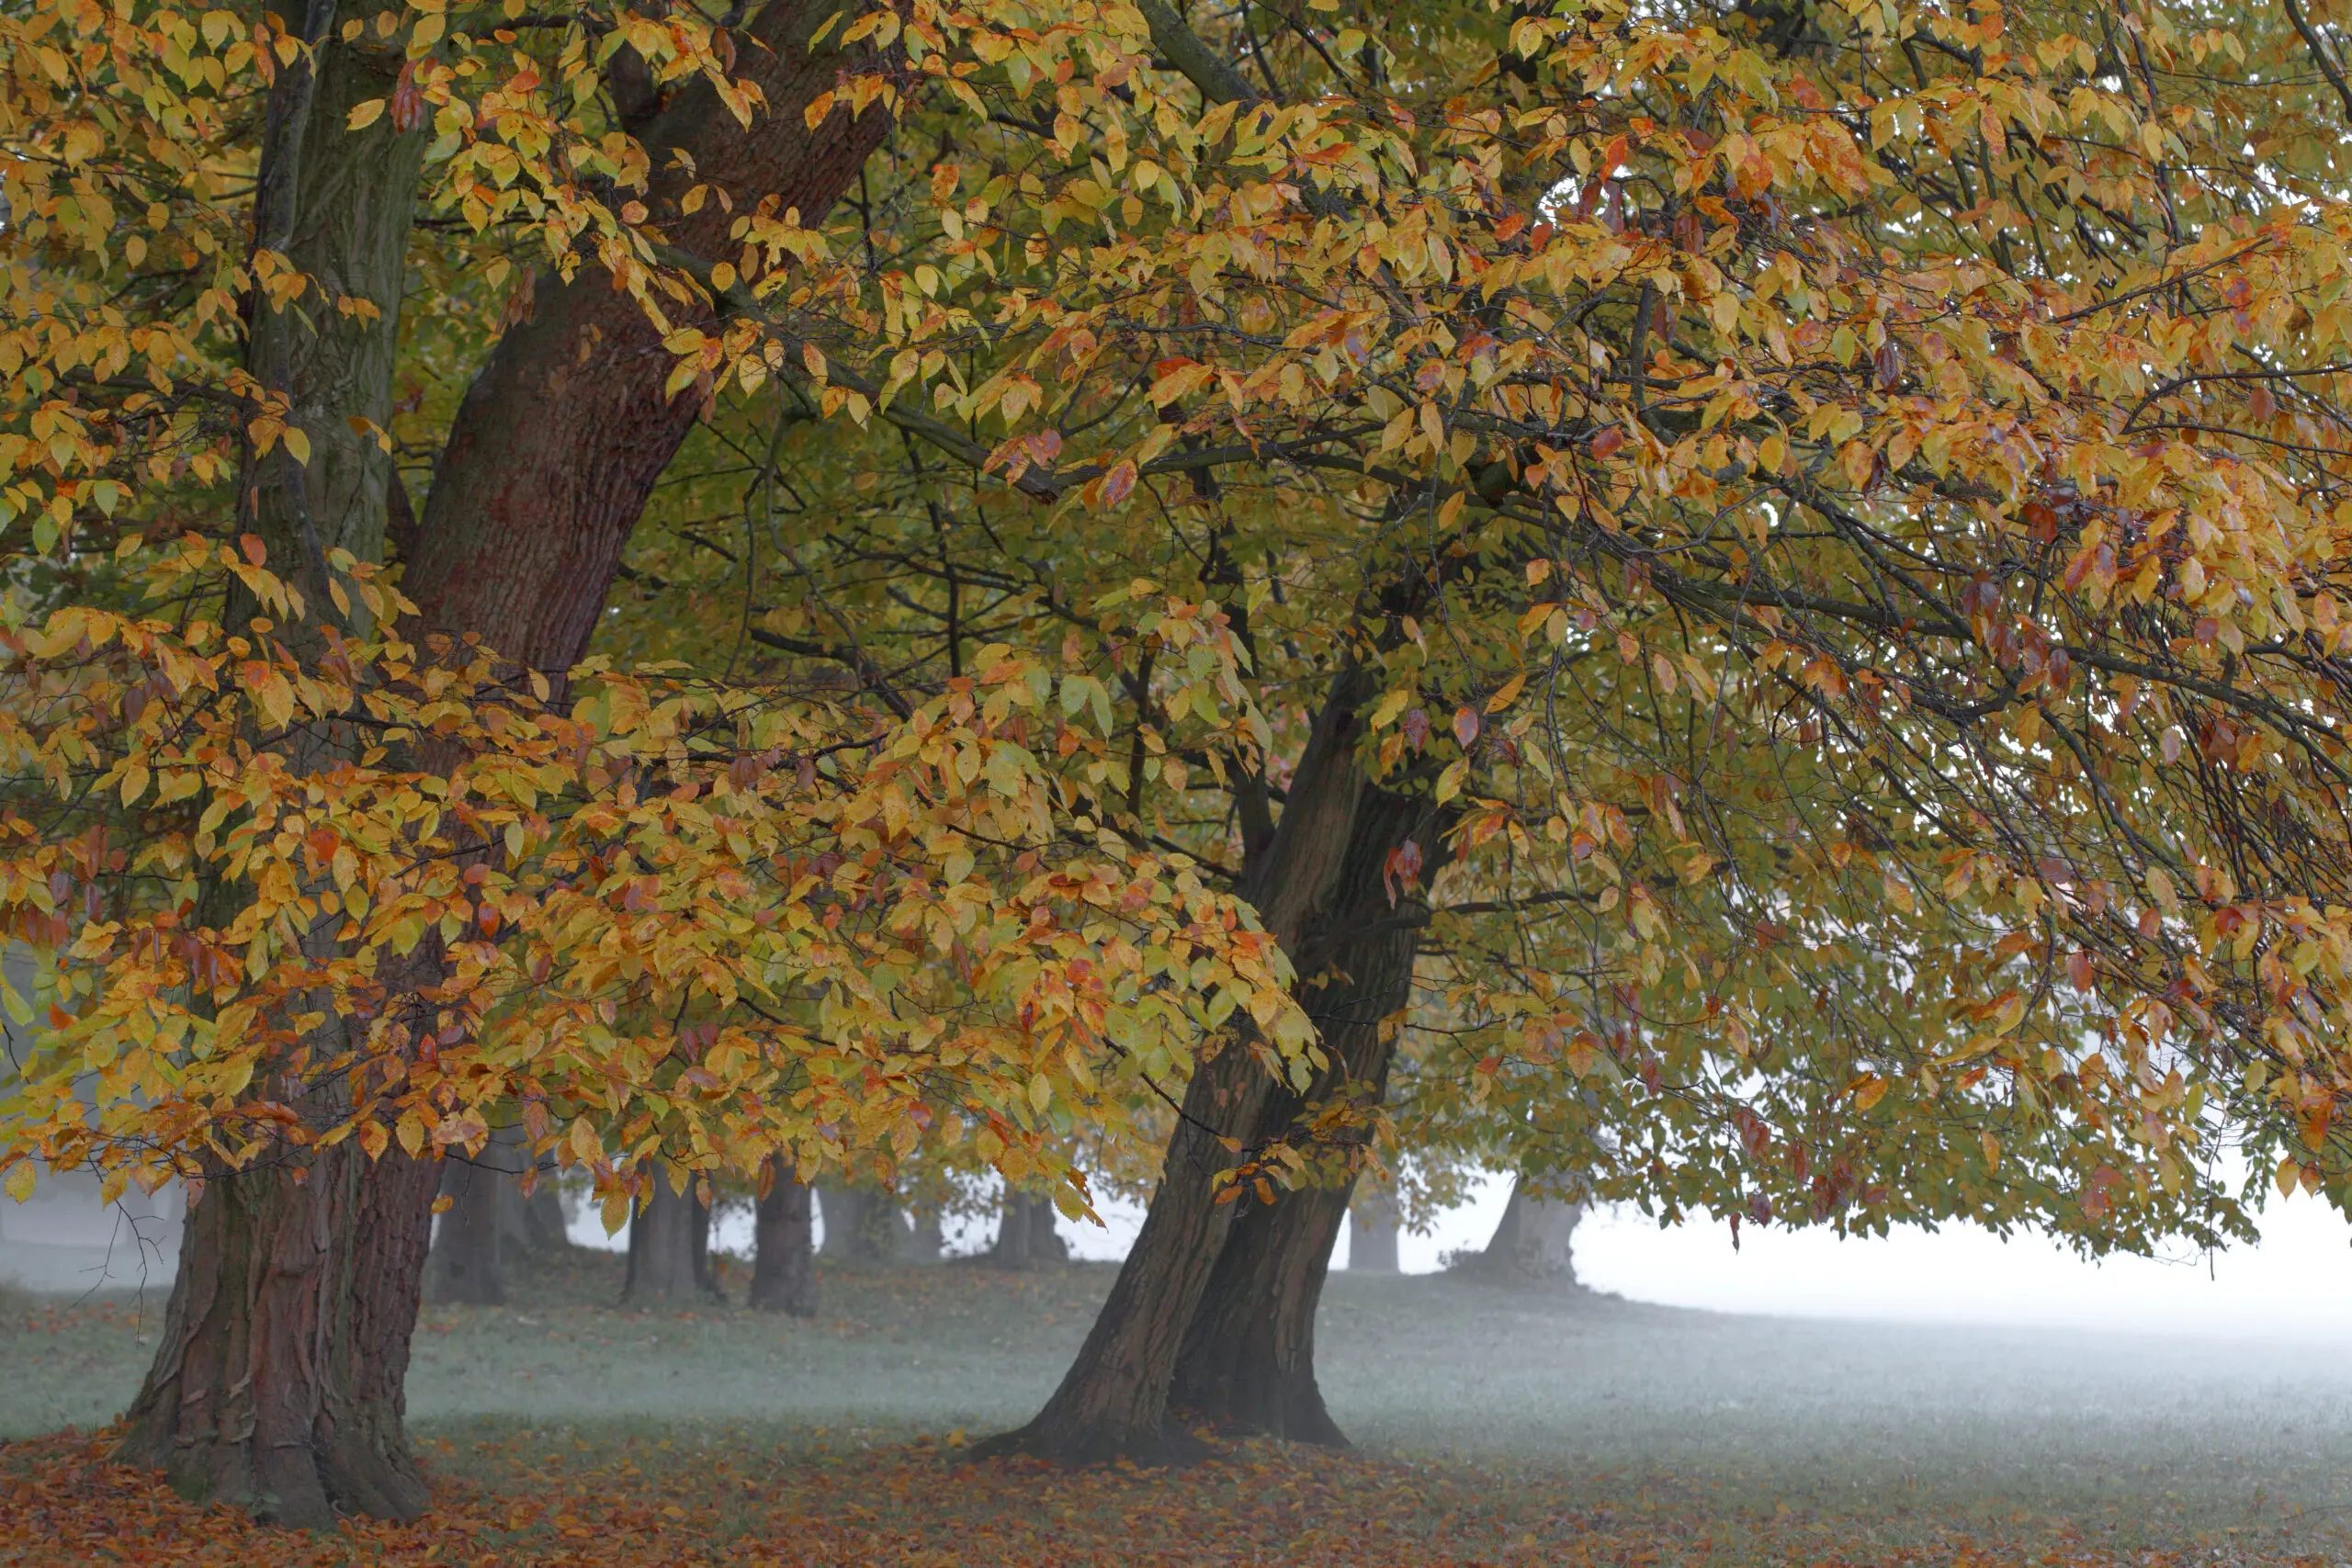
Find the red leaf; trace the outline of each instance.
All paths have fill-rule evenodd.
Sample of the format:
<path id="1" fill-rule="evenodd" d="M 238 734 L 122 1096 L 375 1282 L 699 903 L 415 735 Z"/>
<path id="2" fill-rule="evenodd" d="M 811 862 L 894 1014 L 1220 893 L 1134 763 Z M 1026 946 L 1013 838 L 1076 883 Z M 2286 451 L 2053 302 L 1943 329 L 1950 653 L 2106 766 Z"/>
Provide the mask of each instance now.
<path id="1" fill-rule="evenodd" d="M 1459 707 L 1453 720 L 1453 730 L 1458 744 L 1467 750 L 1476 738 L 1481 728 L 1480 716 L 1472 706 L 1466 705 Z"/>
<path id="2" fill-rule="evenodd" d="M 1109 471 L 1102 482 L 1101 496 L 1106 504 L 1115 505 L 1125 501 L 1134 489 L 1137 479 L 1137 470 L 1133 461 L 1123 461 Z"/>
<path id="3" fill-rule="evenodd" d="M 422 128 L 429 118 L 423 95 L 414 79 L 415 61 L 407 61 L 401 65 L 390 103 L 390 117 L 395 130 L 405 132 Z"/>
<path id="4" fill-rule="evenodd" d="M 1596 458 L 1607 458 L 1623 446 L 1625 438 L 1623 430 L 1612 425 L 1604 428 L 1593 435 L 1590 444 L 1590 451 Z"/>

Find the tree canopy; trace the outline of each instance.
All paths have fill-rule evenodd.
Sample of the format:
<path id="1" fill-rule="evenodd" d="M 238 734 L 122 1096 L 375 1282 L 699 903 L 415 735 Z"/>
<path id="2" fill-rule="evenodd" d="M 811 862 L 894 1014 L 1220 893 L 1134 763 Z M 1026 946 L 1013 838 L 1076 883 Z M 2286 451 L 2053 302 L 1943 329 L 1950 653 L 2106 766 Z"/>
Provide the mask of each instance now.
<path id="1" fill-rule="evenodd" d="M 651 1170 L 890 1163 L 957 1141 L 1017 1179 L 1165 1126 L 1200 1062 L 1221 1055 L 1293 1092 L 1277 1128 L 1227 1139 L 1227 1192 L 1259 1200 L 1400 1145 L 1497 1160 L 1655 1209 L 1873 1227 L 1914 1218 L 2050 1226 L 2096 1247 L 2248 1233 L 2238 1170 L 2352 1203 L 2339 1107 L 2352 963 L 2343 695 L 2345 79 L 2327 20 L 2032 4 L 1248 6 L 1211 18 L 1159 1 L 855 8 L 452 6 L 255 14 L 44 0 L 0 18 L 5 94 L 5 842 L 0 908 L 41 973 L 0 1133 L 13 1192 L 42 1158 L 142 1181 L 243 1168 L 292 1145 L 475 1149 L 511 1104 L 545 1156 L 593 1168 L 616 1216 Z M 464 625 L 446 608 L 497 575 L 496 502 L 449 479 L 530 333 L 591 322 L 507 431 L 612 372 L 597 355 L 627 326 L 664 353 L 652 414 L 677 427 L 605 529 L 620 579 Z M 774 128 L 863 152 L 817 215 L 760 138 Z M 1322 1011 L 1380 931 L 1408 931 L 1402 1004 Z M 1324 1049 L 1343 1021 L 1399 1047 L 1395 1068 Z"/>

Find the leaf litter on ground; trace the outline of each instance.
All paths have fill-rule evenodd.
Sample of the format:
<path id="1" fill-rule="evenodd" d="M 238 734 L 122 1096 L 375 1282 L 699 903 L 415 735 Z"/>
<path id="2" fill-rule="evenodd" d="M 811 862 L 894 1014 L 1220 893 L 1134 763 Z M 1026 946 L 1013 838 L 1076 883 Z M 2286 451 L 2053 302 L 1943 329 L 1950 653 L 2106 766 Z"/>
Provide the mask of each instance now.
<path id="1" fill-rule="evenodd" d="M 481 1568 L 809 1568 L 836 1565 L 1199 1568 L 1281 1563 L 1313 1568 L 1553 1564 L 1572 1568 L 1782 1563 L 1818 1568 L 1948 1564 L 1957 1568 L 2210 1568 L 2255 1563 L 2321 1568 L 2332 1560 L 2247 1530 L 2165 1550 L 2103 1545 L 2064 1521 L 2019 1517 L 2000 1529 L 1968 1529 L 1929 1519 L 1862 1522 L 1781 1506 L 1768 1512 L 1724 1505 L 1698 1484 L 1628 1481 L 1614 1504 L 1591 1506 L 1589 1489 L 1451 1465 L 1428 1465 L 1258 1443 L 1221 1446 L 1210 1461 L 1177 1471 L 1104 1466 L 1070 1472 L 1029 1461 L 965 1462 L 949 1439 L 822 1455 L 673 1441 L 598 1441 L 570 1432 L 525 1431 L 464 1447 L 447 1438 L 425 1445 L 437 1502 L 429 1516 L 408 1524 L 346 1519 L 334 1532 L 293 1533 L 257 1524 L 237 1507 L 186 1501 L 150 1472 L 113 1462 L 111 1431 L 31 1438 L 0 1447 L 0 1562 L 25 1568 L 168 1563 L 194 1568 L 402 1568 L 467 1563 Z"/>

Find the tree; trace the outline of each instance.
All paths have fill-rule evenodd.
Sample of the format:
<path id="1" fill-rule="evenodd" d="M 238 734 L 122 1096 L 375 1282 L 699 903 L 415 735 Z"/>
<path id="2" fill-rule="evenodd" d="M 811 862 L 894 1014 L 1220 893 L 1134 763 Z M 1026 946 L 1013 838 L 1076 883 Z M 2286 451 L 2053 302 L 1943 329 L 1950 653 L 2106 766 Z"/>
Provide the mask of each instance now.
<path id="1" fill-rule="evenodd" d="M 1398 1271 L 1401 1218 L 1394 1191 L 1361 1182 L 1354 1192 L 1351 1208 L 1351 1246 L 1349 1268 L 1351 1272 L 1395 1273 Z"/>
<path id="2" fill-rule="evenodd" d="M 1057 1209 L 1049 1195 L 1023 1192 L 1008 1188 L 1001 1198 L 998 1228 L 988 1251 L 980 1255 L 983 1261 L 1001 1269 L 1025 1270 L 1043 1263 L 1068 1263 L 1069 1257 L 1069 1245 L 1057 1230 Z"/>
<path id="3" fill-rule="evenodd" d="M 814 1317 L 818 1308 L 818 1279 L 813 1245 L 811 1189 L 778 1161 L 771 1161 L 762 1177 L 765 1189 L 758 1193 L 755 1213 L 754 1270 L 747 1298 L 752 1307 L 802 1317 Z"/>
<path id="4" fill-rule="evenodd" d="M 471 436 L 487 422 L 528 432 L 540 450 L 634 448 L 654 471 L 692 422 L 645 389 L 677 382 L 636 345 L 676 336 L 657 297 L 709 310 L 693 282 L 648 269 L 639 190 L 687 220 L 704 205 L 794 197 L 820 219 L 887 117 L 826 128 L 834 66 L 808 64 L 814 17 L 767 7 L 744 33 L 757 47 L 745 77 L 729 74 L 733 42 L 698 18 L 665 31 L 584 11 L 480 78 L 484 51 L 510 42 L 468 16 L 398 15 L 380 60 L 361 22 L 316 6 L 293 34 L 202 29 L 162 10 L 10 22 L 13 241 L 63 293 L 16 301 L 12 342 L 55 308 L 83 311 L 93 335 L 22 379 L 14 428 L 69 432 L 15 471 L 13 558 L 41 591 L 10 612 L 20 692 L 39 718 L 11 733 L 34 796 L 103 779 L 129 809 L 152 784 L 180 808 L 130 825 L 102 808 L 30 828 L 17 933 L 40 951 L 54 1030 L 12 1099 L 6 1156 L 13 1188 L 40 1158 L 96 1163 L 119 1183 L 206 1175 L 157 1368 L 133 1416 L 131 1450 L 164 1461 L 189 1489 L 226 1495 L 299 1523 L 341 1507 L 403 1515 L 423 1505 L 400 1431 L 401 1375 L 435 1171 L 421 1157 L 455 1145 L 479 1152 L 496 1098 L 523 1104 L 536 1156 L 560 1152 L 596 1169 L 608 1211 L 650 1190 L 645 1137 L 673 1138 L 688 1163 L 755 1165 L 779 1145 L 840 1155 L 902 1122 L 939 1081 L 864 1044 L 783 1046 L 814 1038 L 777 1011 L 740 1011 L 784 974 L 790 1007 L 823 1010 L 824 973 L 870 998 L 937 885 L 870 852 L 898 842 L 927 813 L 924 748 L 977 743 L 996 769 L 977 795 L 993 846 L 1036 836 L 1009 736 L 986 736 L 1036 694 L 1004 698 L 1024 665 L 932 704 L 857 716 L 786 695 L 560 677 L 582 648 L 603 585 L 560 548 L 465 555 L 452 542 L 458 523 L 488 518 L 517 539 L 561 537 L 570 491 L 527 488 L 453 515 L 443 487 L 482 494 L 481 471 L 515 454 Z M 538 223 L 559 260 L 550 326 L 527 314 L 492 359 L 491 392 L 468 400 L 428 497 L 420 533 L 403 540 L 405 602 L 385 589 L 383 537 L 406 494 L 390 481 L 385 436 L 409 207 L 427 120 L 444 139 L 432 155 L 431 199 L 476 234 Z M 100 176 L 121 191 L 177 190 L 190 263 L 215 256 L 214 288 L 186 291 L 110 219 L 42 182 L 88 157 L 84 101 L 119 101 L 130 129 Z M 1177 991 L 1103 998 L 1100 973 L 1022 1012 L 1021 1033 L 1048 1054 L 977 1098 L 1000 1150 L 1035 1137 L 998 1109 L 1057 1082 L 1058 1017 L 1181 1038 Z M 985 949 L 954 983 L 996 1020 L 1010 1013 L 999 964 L 1013 959 L 1024 986 L 1085 961 L 1033 919 L 983 941 L 975 907 L 934 909 L 938 935 Z M 653 130 L 704 137 L 694 152 L 752 187 L 713 196 L 599 137 L 635 84 L 664 100 Z M 1179 876 L 1116 916 L 1180 911 L 1183 961 L 1211 959 L 1210 985 L 1254 993 L 1259 957 Z M 644 907 L 648 880 L 629 861 L 729 842 L 715 886 L 732 911 Z M 1023 915 L 1122 899 L 1067 854 L 1014 851 Z M 656 759 L 690 798 L 730 792 L 756 822 L 779 795 L 799 795 L 815 838 L 656 806 L 639 788 Z M 634 921 L 630 973 L 572 966 L 561 920 Z M 234 476 L 228 549 L 174 536 L 180 504 Z M 647 1053 L 611 1032 L 651 991 L 704 1002 Z M 130 1043 L 141 1099 L 109 1089 L 96 1125 L 82 1118 L 74 1086 Z M 249 209 L 240 187 L 140 163 L 253 156 L 261 172 Z M 759 214 L 773 265 L 821 259 L 791 209 Z M 66 66 L 79 97 L 40 87 L 52 25 L 85 42 Z M 225 107 L 253 75 L 275 76 L 261 136 Z M 196 51 L 219 66 L 161 87 L 143 63 Z M 825 886 L 832 821 L 866 857 Z M 548 75 L 617 94 L 574 96 L 579 119 L 556 117 Z M 583 351 L 624 349 L 625 375 L 576 378 Z M 606 1126 L 613 1083 L 662 1089 Z M 818 1080 L 788 1114 L 774 1110 L 775 1075 Z M 108 274 L 130 276 L 139 315 L 125 337 Z M 816 966 L 777 968 L 778 942 L 830 951 Z M 854 898 L 854 922 L 819 921 L 806 899 Z M 870 819 L 855 803 L 861 777 L 897 802 Z M 175 593 L 177 624 L 119 607 Z M 145 383 L 118 377 L 130 342 L 150 355 Z M 564 291 L 584 261 L 620 288 Z M 419 649 L 394 623 L 455 635 Z M 843 940 L 881 945 L 839 968 Z M 559 810 L 547 791 L 568 776 L 576 799 Z M 267 1422 L 239 1419 L 240 1401 L 264 1405 Z"/>
<path id="5" fill-rule="evenodd" d="M 1552 1195 L 1530 1193 L 1524 1180 L 1515 1180 L 1503 1212 L 1485 1248 L 1455 1258 L 1453 1268 L 1503 1280 L 1577 1282 L 1571 1246 L 1573 1235 L 1585 1215 L 1584 1203 Z"/>
<path id="6" fill-rule="evenodd" d="M 903 446 L 825 536 L 795 542 L 797 603 L 747 604 L 777 650 L 920 686 L 978 616 L 1101 651 L 1104 701 L 1063 739 L 1082 821 L 1187 849 L 1247 895 L 1295 959 L 1319 882 L 1260 871 L 1351 776 L 1451 811 L 1443 878 L 1385 917 L 1421 930 L 1408 1095 L 1391 1112 L 1413 1137 L 1655 1208 L 1871 1228 L 1911 1218 L 2044 1224 L 2099 1247 L 2243 1233 L 2244 1201 L 2181 1152 L 2243 1130 L 2294 1180 L 2335 1181 L 2327 1120 L 2292 1114 L 2339 990 L 2327 956 L 2343 840 L 2324 805 L 2335 687 L 2333 378 L 2320 295 L 2335 241 L 2270 213 L 2269 157 L 2331 157 L 2333 106 L 2294 65 L 2233 77 L 2208 123 L 2147 82 L 2207 71 L 2230 49 L 2154 15 L 2131 37 L 2144 67 L 2064 12 L 1769 16 L 1427 14 L 1238 48 L 1263 95 L 1164 6 L 1143 8 L 1160 76 L 1136 49 L 1072 79 L 1053 133 L 1020 120 L 1016 86 L 971 173 L 978 212 L 927 253 L 933 280 L 844 319 L 880 335 L 862 376 L 846 330 L 829 344 L 823 399 L 864 398 Z M 1265 1085 L 1195 1071 L 1155 1213 L 1069 1384 L 1019 1443 L 1056 1453 L 1150 1452 L 1165 1441 L 1161 1377 L 1238 1222 L 1202 1214 L 1182 1190 L 1222 1163 L 1227 1191 L 1312 1171 L 1349 1126 L 1329 1092 L 1269 1143 Z M 1265 732 L 1193 732 L 1160 628 L 1123 618 L 1173 581 L 1199 585 L 1248 642 Z M 1102 511 L 1144 493 L 1162 526 L 1057 535 L 1014 501 Z M 2300 37 L 2262 21 L 2231 47 L 2300 62 Z M 987 446 L 906 406 L 912 386 L 967 422 L 993 415 Z M 2266 811 L 2290 798 L 2320 828 L 2290 846 Z M 1023 239 L 1069 222 L 1102 238 L 1052 251 Z M 1340 767 L 1308 737 L 1361 720 Z M 663 584 L 683 590 L 696 551 L 671 540 Z M 2090 126 L 2150 129 L 2135 152 Z M 1125 417 L 1110 389 L 1148 387 Z"/>

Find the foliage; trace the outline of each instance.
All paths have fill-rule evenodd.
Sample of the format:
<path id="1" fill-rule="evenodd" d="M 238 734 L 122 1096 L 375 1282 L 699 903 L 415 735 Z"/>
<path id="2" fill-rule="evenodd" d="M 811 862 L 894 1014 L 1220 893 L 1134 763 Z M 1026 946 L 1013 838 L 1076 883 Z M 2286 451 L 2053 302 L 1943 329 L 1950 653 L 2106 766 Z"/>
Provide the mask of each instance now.
<path id="1" fill-rule="evenodd" d="M 1454 812 L 1456 842 L 1430 923 L 1399 1116 L 1402 1145 L 1565 1175 L 1656 1208 L 1878 1227 L 1895 1219 L 2049 1224 L 2096 1247 L 2246 1234 L 2235 1170 L 2346 1196 L 2336 1117 L 2345 955 L 2338 549 L 2338 108 L 2299 32 L 2265 15 L 2218 26 L 2160 7 L 1592 7 L 1570 17 L 1433 5 L 1390 16 L 1346 6 L 1194 35 L 1161 7 L 1035 17 L 1016 7 L 914 7 L 902 29 L 910 63 L 954 91 L 907 118 L 867 211 L 855 289 L 684 257 L 735 309 L 703 362 L 747 396 L 633 558 L 644 595 L 616 644 L 704 663 L 832 661 L 903 691 L 953 678 L 970 636 L 1012 637 L 1093 671 L 1057 743 L 1076 827 L 1185 851 L 1240 888 L 1258 825 L 1340 670 L 1377 666 L 1366 765 Z M 1163 591 L 1215 599 L 1245 643 L 1266 738 L 1200 719 L 1145 619 Z M 684 611 L 719 593 L 741 607 L 722 629 Z"/>
<path id="2" fill-rule="evenodd" d="M 630 676 L 593 668 L 553 707 L 481 653 L 240 626 L 232 578 L 281 619 L 295 606 L 225 522 L 224 488 L 313 440 L 240 359 L 241 310 L 329 310 L 324 286 L 247 243 L 262 85 L 330 40 L 157 6 L 44 5 L 7 19 L 9 507 L 14 919 L 51 968 L 49 1032 L 8 1114 L 15 1182 L 34 1152 L 153 1180 L 179 1153 L 258 1158 L 289 1077 L 350 1087 L 303 1134 L 471 1144 L 516 1099 L 544 1147 L 641 1189 L 639 1162 L 904 1156 L 930 1127 L 1023 1153 L 1146 1113 L 1232 1012 L 1296 1061 L 1303 1015 L 1238 895 L 1306 731 L 1347 671 L 1373 671 L 1362 765 L 1448 814 L 1453 840 L 1399 849 L 1397 919 L 1428 923 L 1405 1137 L 1579 1178 L 1656 1207 L 1874 1226 L 1911 1218 L 2052 1224 L 2098 1247 L 2245 1231 L 2218 1145 L 2238 1139 L 2278 1181 L 2352 1196 L 2337 1109 L 2352 939 L 2339 722 L 2341 207 L 2331 57 L 2276 17 L 1932 6 L 1307 8 L 1262 38 L 1251 15 L 1198 34 L 1165 5 L 917 4 L 842 17 L 840 38 L 877 53 L 818 105 L 895 117 L 879 191 L 828 232 L 749 191 L 694 185 L 665 212 L 610 84 L 624 49 L 660 85 L 701 80 L 752 119 L 730 29 L 698 13 L 418 6 L 341 24 L 339 45 L 396 50 L 397 86 L 348 118 L 431 136 L 419 276 L 462 281 L 407 328 L 406 355 L 445 389 L 493 329 L 490 300 L 517 263 L 601 268 L 668 331 L 673 393 L 707 400 L 709 458 L 631 562 L 650 599 L 606 636 Z M 383 995 L 393 962 L 435 934 L 455 967 L 405 1012 Z M 688 254 L 664 227 L 712 201 L 736 213 L 729 254 Z M 304 581 L 315 623 L 330 592 L 394 607 L 365 559 Z M 420 385 L 401 443 L 447 406 Z M 732 626 L 695 607 L 741 581 Z M 1408 894 L 1445 857 L 1435 908 Z"/>

